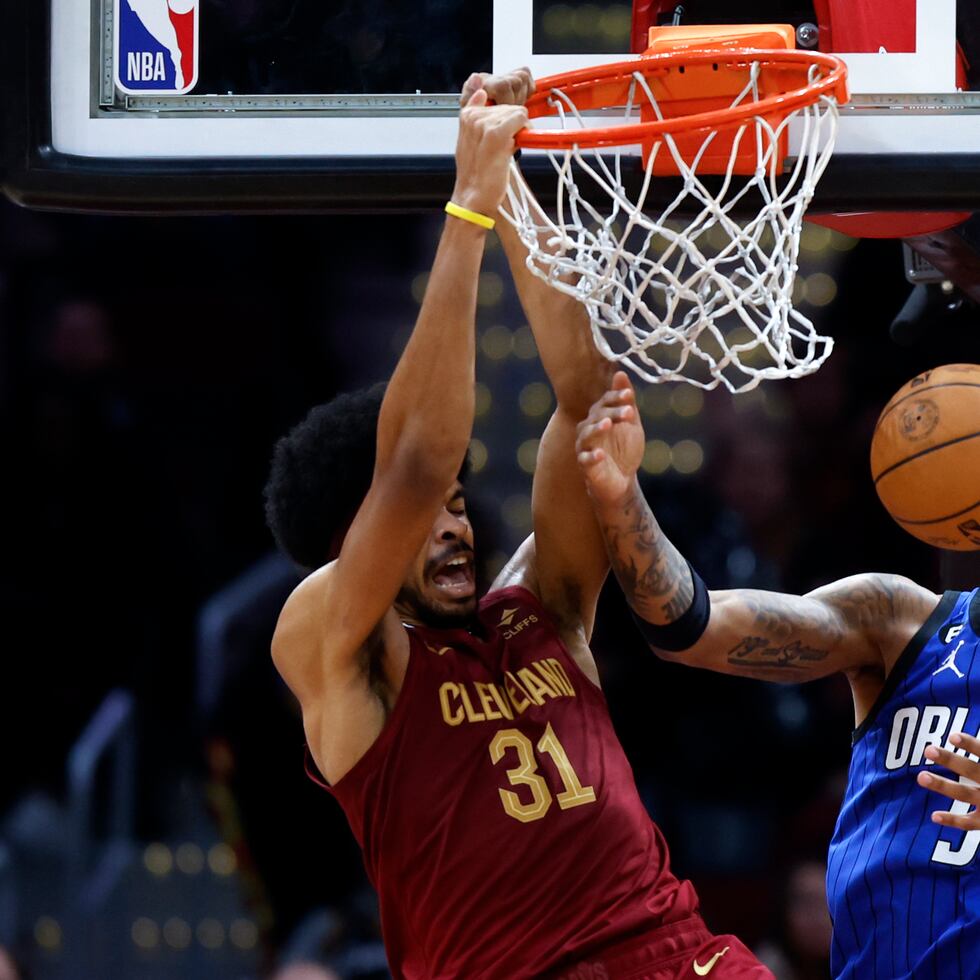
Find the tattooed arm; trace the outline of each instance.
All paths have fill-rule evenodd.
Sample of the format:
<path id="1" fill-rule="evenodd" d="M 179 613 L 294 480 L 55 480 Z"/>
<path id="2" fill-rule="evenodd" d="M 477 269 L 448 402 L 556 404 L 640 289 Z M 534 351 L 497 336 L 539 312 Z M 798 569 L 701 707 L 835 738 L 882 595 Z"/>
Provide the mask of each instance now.
<path id="1" fill-rule="evenodd" d="M 888 574 L 864 573 L 831 583 L 801 597 L 747 589 L 712 592 L 710 624 L 699 642 L 682 656 L 702 666 L 728 673 L 774 681 L 799 682 L 841 671 L 853 677 L 864 674 L 880 679 L 887 675 L 902 651 L 938 603 L 940 597 L 902 577 Z"/>
<path id="2" fill-rule="evenodd" d="M 881 679 L 935 606 L 940 597 L 906 579 L 890 575 L 866 574 L 845 579 L 800 597 L 753 590 L 712 591 L 707 629 L 695 644 L 677 654 L 654 648 L 658 655 L 726 673 L 775 681 L 799 682 L 841 671 Z M 666 625 L 676 621 L 691 605 L 694 588 L 689 565 L 661 530 L 635 478 L 646 443 L 629 381 L 623 372 L 616 373 L 611 390 L 598 401 L 578 430 L 577 455 L 609 553 L 612 567 L 634 612 L 651 624 Z"/>

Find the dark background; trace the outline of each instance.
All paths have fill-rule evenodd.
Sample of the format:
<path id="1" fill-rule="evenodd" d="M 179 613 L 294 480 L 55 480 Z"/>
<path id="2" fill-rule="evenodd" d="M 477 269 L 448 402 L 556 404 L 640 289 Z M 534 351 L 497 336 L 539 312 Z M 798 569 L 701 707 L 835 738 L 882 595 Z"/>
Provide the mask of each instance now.
<path id="1" fill-rule="evenodd" d="M 321 905 L 356 920 L 363 886 L 359 857 L 338 807 L 302 775 L 302 728 L 266 654 L 278 602 L 295 579 L 280 565 L 226 644 L 241 654 L 217 695 L 205 704 L 200 693 L 202 603 L 268 555 L 272 544 L 263 522 L 261 490 L 273 441 L 318 400 L 388 375 L 415 316 L 442 217 L 121 219 L 33 213 L 0 207 L 0 405 L 5 436 L 3 610 L 7 672 L 0 694 L 0 743 L 6 746 L 0 805 L 9 812 L 31 792 L 63 799 L 66 752 L 109 689 L 134 691 L 138 718 L 138 842 L 166 841 L 186 831 L 186 798 L 197 799 L 215 838 L 232 842 L 239 856 L 244 907 L 261 925 L 265 949 L 281 950 L 306 912 Z M 700 398 L 684 385 L 641 389 L 648 439 L 701 444 L 705 463 L 693 474 L 645 474 L 645 485 L 664 526 L 713 587 L 749 585 L 800 592 L 843 575 L 870 570 L 901 572 L 936 590 L 973 581 L 966 563 L 958 572 L 893 524 L 874 495 L 866 461 L 873 422 L 890 395 L 916 372 L 977 356 L 976 310 L 936 311 L 916 345 L 900 348 L 889 338 L 889 324 L 908 296 L 898 243 L 859 242 L 818 229 L 805 232 L 801 279 L 820 272 L 836 282 L 837 297 L 827 305 L 800 304 L 838 343 L 830 361 L 811 379 L 770 384 L 737 399 L 719 390 Z M 803 856 L 823 858 L 848 762 L 851 705 L 842 677 L 795 689 L 715 676 L 659 662 L 638 643 L 614 585 L 603 597 L 594 644 L 613 713 L 645 799 L 671 842 L 677 871 L 696 880 L 710 924 L 757 942 L 772 931 L 772 903 L 782 872 Z M 484 386 L 475 432 L 488 458 L 470 480 L 480 553 L 495 567 L 527 531 L 527 446 L 543 428 L 541 377 L 498 245 L 491 239 L 481 285 L 479 379 Z M 18 941 L 35 956 L 36 935 L 21 921 Z"/>
<path id="2" fill-rule="evenodd" d="M 8 452 L 0 487 L 4 543 L 0 598 L 6 667 L 0 687 L 0 940 L 16 951 L 36 978 L 123 980 L 256 978 L 289 959 L 318 959 L 345 977 L 383 976 L 374 910 L 355 845 L 338 806 L 303 775 L 303 735 L 297 714 L 267 655 L 275 614 L 297 577 L 272 551 L 260 500 L 273 442 L 317 402 L 389 375 L 417 313 L 443 216 L 120 218 L 33 213 L 3 203 L 0 207 L 0 426 Z M 808 227 L 801 254 L 799 306 L 838 346 L 819 374 L 798 382 L 770 383 L 740 398 L 680 386 L 640 387 L 649 450 L 643 482 L 664 527 L 713 588 L 748 586 L 799 592 L 862 570 L 900 572 L 933 589 L 974 587 L 980 579 L 976 555 L 954 561 L 907 536 L 876 500 L 867 465 L 871 433 L 882 406 L 913 375 L 940 364 L 979 359 L 978 310 L 941 294 L 896 345 L 888 328 L 909 297 L 899 243 L 863 241 Z M 853 708 L 843 678 L 789 688 L 715 676 L 659 662 L 638 641 L 614 583 L 602 598 L 594 645 L 614 718 L 648 808 L 668 836 L 677 873 L 694 878 L 710 926 L 781 955 L 780 980 L 827 976 L 819 946 L 823 896 L 807 894 L 796 873 L 823 863 L 846 776 Z M 431 45 L 405 45 L 415 24 L 388 4 L 333 4 L 324 27 L 321 6 L 297 0 L 260 4 L 206 0 L 201 22 L 228 37 L 223 52 L 207 61 L 198 91 L 330 91 L 335 68 L 354 81 L 344 92 L 403 89 L 406 57 L 422 91 L 453 91 L 472 68 L 488 67 L 487 1 L 460 26 L 460 4 L 426 0 Z M 480 288 L 478 404 L 470 495 L 487 580 L 529 530 L 530 468 L 551 403 L 500 249 L 491 235 Z M 76 797 L 66 776 L 72 747 L 112 690 L 132 694 L 136 785 L 133 827 L 122 834 L 109 819 L 120 798 L 100 769 L 89 836 L 100 858 L 79 868 L 73 850 Z M 539 28 L 556 50 L 595 49 L 596 37 L 577 31 L 574 4 L 542 4 Z M 625 50 L 629 11 L 603 21 L 610 50 Z M 463 38 L 454 60 L 444 56 L 445 36 Z"/>

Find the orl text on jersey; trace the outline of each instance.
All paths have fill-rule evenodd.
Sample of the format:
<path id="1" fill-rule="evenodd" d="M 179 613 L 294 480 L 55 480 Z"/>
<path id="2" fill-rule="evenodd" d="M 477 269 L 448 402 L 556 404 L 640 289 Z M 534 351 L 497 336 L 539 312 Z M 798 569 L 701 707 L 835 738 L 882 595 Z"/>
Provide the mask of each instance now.
<path id="1" fill-rule="evenodd" d="M 917 767 L 923 764 L 932 765 L 931 761 L 924 758 L 924 751 L 931 744 L 959 754 L 966 754 L 948 742 L 949 735 L 964 730 L 970 708 L 965 706 L 927 705 L 922 707 L 908 706 L 897 710 L 894 716 L 885 761 L 886 770 L 892 771 L 905 767 Z M 969 755 L 973 761 L 978 761 L 975 756 Z"/>
<path id="2" fill-rule="evenodd" d="M 885 761 L 886 769 L 893 771 L 903 767 L 916 767 L 922 765 L 933 765 L 932 761 L 924 758 L 925 748 L 929 745 L 941 746 L 954 753 L 965 754 L 973 761 L 979 761 L 977 757 L 957 749 L 948 742 L 949 735 L 964 729 L 970 710 L 965 706 L 927 705 L 921 707 L 909 706 L 899 709 L 894 716 Z M 965 867 L 973 862 L 980 847 L 980 830 L 966 832 L 945 830 L 946 836 L 953 836 L 956 840 L 948 840 L 942 836 L 936 841 L 931 857 L 931 862 L 954 867 Z M 966 814 L 971 809 L 968 803 L 954 800 L 948 811 L 956 816 Z"/>

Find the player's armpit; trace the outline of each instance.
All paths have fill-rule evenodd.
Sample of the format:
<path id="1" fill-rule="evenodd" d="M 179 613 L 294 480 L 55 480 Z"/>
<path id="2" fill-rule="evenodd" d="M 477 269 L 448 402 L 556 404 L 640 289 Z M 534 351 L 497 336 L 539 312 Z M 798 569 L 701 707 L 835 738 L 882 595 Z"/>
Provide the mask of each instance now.
<path id="1" fill-rule="evenodd" d="M 938 597 L 904 578 L 892 575 L 864 574 L 841 580 L 802 596 L 754 590 L 712 591 L 710 623 L 702 639 L 689 650 L 669 658 L 728 673 L 779 682 L 797 682 L 815 679 L 840 671 L 852 674 L 871 669 L 883 678 L 913 635 L 938 602 Z"/>
<path id="2" fill-rule="evenodd" d="M 361 757 L 380 734 L 403 679 L 408 658 L 408 638 L 397 616 L 389 609 L 364 642 L 352 652 L 347 649 L 349 634 L 332 635 L 331 626 L 337 622 L 336 608 L 330 604 L 331 580 L 335 578 L 336 562 L 310 575 L 290 596 L 280 616 L 272 644 L 272 655 L 276 668 L 300 704 L 307 743 L 319 770 L 332 783 L 338 781 Z"/>
<path id="3" fill-rule="evenodd" d="M 973 808 L 969 813 L 953 812 L 957 808 L 933 811 L 931 819 L 935 823 L 965 831 L 980 830 L 980 747 L 980 739 L 963 733 L 955 733 L 950 736 L 950 743 L 957 749 L 969 754 L 965 755 L 935 746 L 928 746 L 925 751 L 926 758 L 959 776 L 958 782 L 926 771 L 918 772 L 917 781 L 920 786 Z"/>

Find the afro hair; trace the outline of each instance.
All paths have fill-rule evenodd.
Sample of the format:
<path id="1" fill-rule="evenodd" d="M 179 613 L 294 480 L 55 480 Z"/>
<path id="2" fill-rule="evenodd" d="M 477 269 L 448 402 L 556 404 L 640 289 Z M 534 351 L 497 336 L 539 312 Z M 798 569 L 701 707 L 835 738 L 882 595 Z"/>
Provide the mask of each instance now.
<path id="1" fill-rule="evenodd" d="M 266 520 L 279 548 L 295 562 L 306 569 L 315 569 L 328 561 L 336 547 L 338 536 L 344 533 L 370 487 L 375 462 L 377 425 L 386 384 L 380 383 L 369 388 L 339 395 L 329 402 L 313 408 L 306 417 L 275 444 L 269 477 L 264 490 Z"/>
<path id="2" fill-rule="evenodd" d="M 314 407 L 307 416 L 275 445 L 269 476 L 264 491 L 266 520 L 279 548 L 296 563 L 307 570 L 318 568 L 335 556 L 341 541 L 370 487 L 375 466 L 377 427 L 386 383 L 379 383 L 369 388 L 339 395 L 327 403 Z M 463 480 L 469 467 L 465 459 L 458 479 Z"/>

